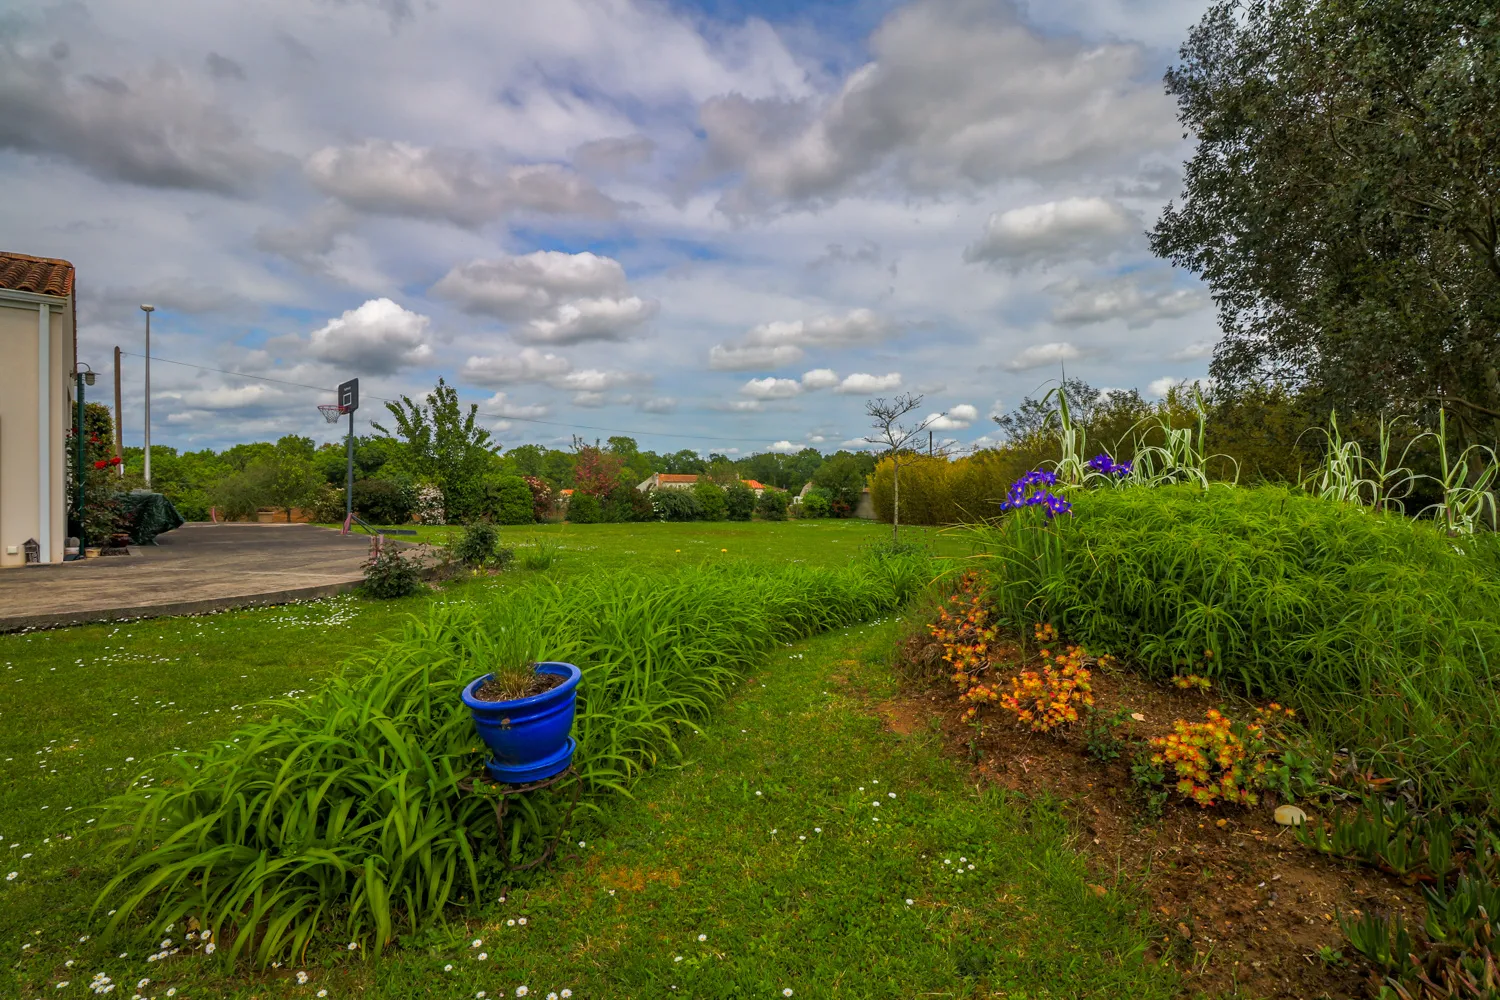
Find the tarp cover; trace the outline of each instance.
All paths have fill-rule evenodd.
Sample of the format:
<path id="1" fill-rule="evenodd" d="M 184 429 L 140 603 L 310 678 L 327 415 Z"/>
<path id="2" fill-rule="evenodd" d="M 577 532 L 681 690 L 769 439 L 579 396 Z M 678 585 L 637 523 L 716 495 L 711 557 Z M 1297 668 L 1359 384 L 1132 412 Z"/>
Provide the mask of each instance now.
<path id="1" fill-rule="evenodd" d="M 134 490 L 124 495 L 123 501 L 130 527 L 129 532 L 133 543 L 138 545 L 152 543 L 157 535 L 183 525 L 184 520 L 169 499 L 158 493 L 141 490 Z"/>

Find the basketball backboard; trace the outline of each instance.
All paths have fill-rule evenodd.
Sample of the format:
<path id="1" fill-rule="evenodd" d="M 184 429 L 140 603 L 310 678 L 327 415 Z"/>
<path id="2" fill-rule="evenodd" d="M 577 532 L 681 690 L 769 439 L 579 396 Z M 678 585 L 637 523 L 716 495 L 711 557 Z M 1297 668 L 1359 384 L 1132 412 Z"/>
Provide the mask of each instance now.
<path id="1" fill-rule="evenodd" d="M 338 403 L 342 413 L 350 413 L 358 409 L 359 381 L 356 377 L 343 383 L 338 388 Z"/>

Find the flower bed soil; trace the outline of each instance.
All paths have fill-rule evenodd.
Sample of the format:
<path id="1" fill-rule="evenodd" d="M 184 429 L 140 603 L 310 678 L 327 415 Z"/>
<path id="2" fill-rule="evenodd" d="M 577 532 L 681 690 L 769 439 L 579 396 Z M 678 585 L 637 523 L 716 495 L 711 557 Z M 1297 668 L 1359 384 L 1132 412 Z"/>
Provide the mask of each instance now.
<path id="1" fill-rule="evenodd" d="M 1161 933 L 1153 958 L 1167 957 L 1184 972 L 1186 995 L 1294 998 L 1355 998 L 1373 996 L 1369 970 L 1343 939 L 1337 918 L 1373 909 L 1398 912 L 1419 925 L 1424 911 L 1418 888 L 1372 869 L 1313 853 L 1273 820 L 1274 800 L 1252 807 L 1224 806 L 1204 809 L 1171 795 L 1158 818 L 1152 817 L 1130 774 L 1130 749 L 1106 765 L 1087 754 L 1084 722 L 1054 733 L 1034 733 L 994 706 L 981 713 L 982 728 L 964 722 L 954 687 L 939 680 L 882 706 L 888 727 L 903 734 L 931 727 L 940 730 L 950 755 L 969 761 L 977 780 L 1025 794 L 1050 795 L 1065 802 L 1080 829 L 1079 845 L 1098 877 L 1095 892 L 1110 892 L 1118 880 L 1145 893 Z M 1250 717 L 1252 706 L 1209 693 L 1171 689 L 1116 668 L 1093 671 L 1094 712 L 1104 718 L 1118 710 L 1143 715 L 1144 721 L 1127 720 L 1117 734 L 1139 740 L 1170 734 L 1175 719 L 1202 720 L 1207 709 L 1218 706 L 1235 717 Z M 930 676 L 942 649 L 917 636 L 901 652 L 915 674 Z M 995 657 L 992 676 L 1003 677 L 1041 665 L 1009 644 Z M 1331 963 L 1319 956 L 1320 947 L 1343 953 L 1343 960 Z M 1304 804 L 1315 823 L 1319 810 Z"/>

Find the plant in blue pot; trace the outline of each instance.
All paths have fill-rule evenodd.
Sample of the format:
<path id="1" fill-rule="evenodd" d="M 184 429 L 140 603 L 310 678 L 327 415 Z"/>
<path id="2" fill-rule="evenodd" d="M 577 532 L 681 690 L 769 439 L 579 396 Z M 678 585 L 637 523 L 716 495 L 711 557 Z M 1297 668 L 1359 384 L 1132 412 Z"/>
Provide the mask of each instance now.
<path id="1" fill-rule="evenodd" d="M 507 628 L 488 636 L 465 637 L 472 659 L 489 665 L 490 672 L 466 685 L 461 695 L 471 713 L 478 733 L 492 755 L 485 770 L 493 780 L 509 784 L 521 784 L 544 780 L 564 771 L 571 765 L 577 742 L 570 735 L 575 713 L 577 688 L 582 675 L 577 667 L 566 662 L 538 661 L 528 636 L 519 629 Z"/>

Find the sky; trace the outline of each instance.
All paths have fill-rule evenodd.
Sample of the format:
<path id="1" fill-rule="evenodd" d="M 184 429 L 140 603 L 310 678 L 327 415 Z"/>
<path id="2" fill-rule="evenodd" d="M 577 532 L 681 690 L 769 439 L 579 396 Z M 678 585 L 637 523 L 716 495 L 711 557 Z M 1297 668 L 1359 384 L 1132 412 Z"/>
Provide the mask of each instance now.
<path id="1" fill-rule="evenodd" d="M 863 446 L 868 398 L 918 392 L 938 434 L 959 451 L 996 441 L 992 419 L 1061 374 L 1152 396 L 1204 374 L 1219 330 L 1204 286 L 1151 255 L 1145 234 L 1179 187 L 1190 149 L 1161 78 L 1208 0 L 670 0 L 83 0 L 13 3 L 0 16 L 0 249 L 67 259 L 76 264 L 80 359 L 110 379 L 113 346 L 124 350 L 124 441 L 142 441 L 144 303 L 152 303 L 152 443 L 191 450 L 300 433 L 327 442 L 342 433 L 315 412 L 342 380 L 360 378 L 359 432 L 386 414 L 380 400 L 425 394 L 443 375 L 504 446 L 632 434 L 643 448 L 740 454 Z"/>

